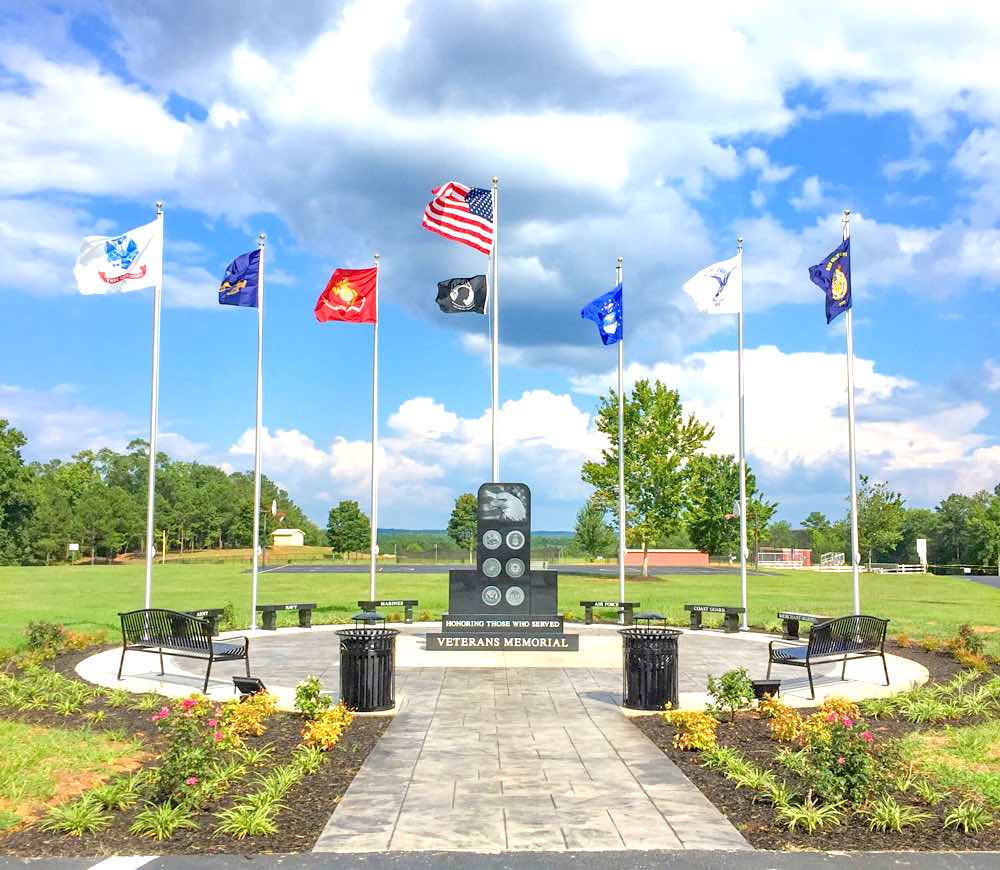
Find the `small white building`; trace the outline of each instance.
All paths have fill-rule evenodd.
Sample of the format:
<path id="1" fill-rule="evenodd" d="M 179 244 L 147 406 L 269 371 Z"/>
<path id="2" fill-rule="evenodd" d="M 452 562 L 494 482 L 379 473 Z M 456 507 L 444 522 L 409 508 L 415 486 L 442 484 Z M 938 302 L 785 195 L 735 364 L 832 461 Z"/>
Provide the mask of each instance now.
<path id="1" fill-rule="evenodd" d="M 304 531 L 294 528 L 279 528 L 272 532 L 273 547 L 300 547 L 304 546 Z"/>

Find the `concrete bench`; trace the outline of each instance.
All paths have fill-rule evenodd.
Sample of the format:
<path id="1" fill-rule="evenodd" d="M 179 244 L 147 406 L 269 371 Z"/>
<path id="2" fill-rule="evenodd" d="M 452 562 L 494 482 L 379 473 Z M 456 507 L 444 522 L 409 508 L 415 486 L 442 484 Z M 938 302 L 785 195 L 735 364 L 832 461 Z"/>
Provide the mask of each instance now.
<path id="1" fill-rule="evenodd" d="M 300 604 L 277 604 L 257 605 L 256 611 L 263 614 L 263 622 L 262 629 L 275 631 L 277 627 L 277 612 L 282 611 L 298 611 L 299 626 L 305 628 L 311 628 L 312 611 L 317 607 L 315 603 Z"/>
<path id="2" fill-rule="evenodd" d="M 378 607 L 387 608 L 404 608 L 404 619 L 406 624 L 412 624 L 413 620 L 413 610 L 419 603 L 417 599 L 382 599 L 380 600 L 359 600 L 358 605 L 362 611 L 374 612 Z"/>
<path id="3" fill-rule="evenodd" d="M 209 623 L 211 636 L 217 636 L 219 633 L 218 623 L 225 612 L 223 608 L 209 608 L 207 609 L 182 611 L 186 614 L 198 618 L 207 620 Z"/>
<path id="4" fill-rule="evenodd" d="M 745 608 L 734 606 L 699 604 L 685 604 L 684 609 L 690 613 L 690 630 L 699 630 L 703 629 L 702 620 L 702 613 L 724 613 L 724 622 L 723 627 L 724 631 L 730 633 L 740 631 L 740 616 L 745 613 Z"/>
<path id="5" fill-rule="evenodd" d="M 783 638 L 787 640 L 800 640 L 799 625 L 802 622 L 813 624 L 827 620 L 830 617 L 812 614 L 793 612 L 781 611 L 777 613 L 777 617 L 782 620 L 783 628 Z"/>
<path id="6" fill-rule="evenodd" d="M 640 606 L 640 602 L 634 601 L 617 601 L 591 600 L 589 601 L 580 601 L 580 605 L 585 608 L 585 624 L 589 625 L 593 623 L 593 612 L 594 608 L 613 608 L 624 614 L 623 624 L 630 625 L 634 624 L 634 610 Z"/>

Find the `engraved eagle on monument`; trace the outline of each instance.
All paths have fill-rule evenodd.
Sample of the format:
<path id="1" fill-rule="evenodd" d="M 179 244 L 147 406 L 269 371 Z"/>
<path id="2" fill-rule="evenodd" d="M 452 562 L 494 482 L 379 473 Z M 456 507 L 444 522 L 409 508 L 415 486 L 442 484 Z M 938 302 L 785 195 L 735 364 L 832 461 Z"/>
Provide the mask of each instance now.
<path id="1" fill-rule="evenodd" d="M 453 569 L 449 573 L 449 610 L 442 617 L 442 632 L 427 634 L 427 650 L 480 649 L 509 650 L 577 650 L 579 636 L 563 634 L 563 621 L 557 610 L 558 575 L 554 570 L 531 570 L 531 492 L 524 483 L 485 483 L 479 489 L 477 501 L 476 569 Z"/>

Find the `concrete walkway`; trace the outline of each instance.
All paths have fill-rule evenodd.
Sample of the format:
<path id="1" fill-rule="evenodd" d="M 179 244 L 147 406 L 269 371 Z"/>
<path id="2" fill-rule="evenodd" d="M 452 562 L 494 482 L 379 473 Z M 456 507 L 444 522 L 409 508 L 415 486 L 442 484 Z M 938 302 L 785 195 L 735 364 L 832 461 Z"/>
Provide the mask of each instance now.
<path id="1" fill-rule="evenodd" d="M 681 849 L 743 850 L 751 848 L 731 824 L 619 710 L 620 676 L 609 671 L 576 669 L 460 669 L 422 668 L 402 670 L 398 675 L 399 713 L 356 777 L 315 847 L 315 851 L 352 853 L 391 850 L 498 852 Z"/>

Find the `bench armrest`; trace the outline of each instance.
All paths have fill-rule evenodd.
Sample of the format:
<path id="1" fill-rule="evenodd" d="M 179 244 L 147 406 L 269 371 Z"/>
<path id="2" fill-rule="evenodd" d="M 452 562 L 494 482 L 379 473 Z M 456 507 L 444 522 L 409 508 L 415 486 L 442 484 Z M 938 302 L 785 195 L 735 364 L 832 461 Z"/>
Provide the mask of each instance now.
<path id="1" fill-rule="evenodd" d="M 775 644 L 779 644 L 790 647 L 803 647 L 807 646 L 807 643 L 799 642 L 791 640 L 779 639 L 769 641 L 769 653 L 774 648 Z"/>

